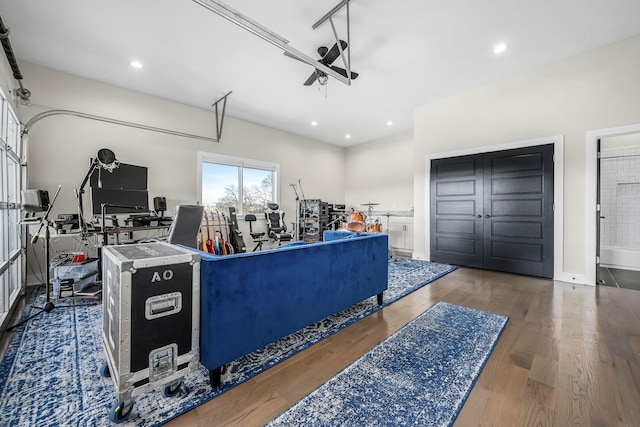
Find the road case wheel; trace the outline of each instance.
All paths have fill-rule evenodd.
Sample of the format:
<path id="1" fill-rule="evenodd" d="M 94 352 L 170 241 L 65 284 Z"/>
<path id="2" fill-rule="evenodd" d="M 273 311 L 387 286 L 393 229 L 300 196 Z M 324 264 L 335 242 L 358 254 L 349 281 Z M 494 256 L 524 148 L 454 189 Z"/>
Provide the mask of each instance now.
<path id="1" fill-rule="evenodd" d="M 163 392 L 164 396 L 167 397 L 172 397 L 176 395 L 180 390 L 182 386 L 182 380 L 181 380 L 174 382 L 164 387 Z"/>
<path id="2" fill-rule="evenodd" d="M 111 409 L 109 415 L 109 420 L 115 423 L 120 423 L 126 421 L 129 417 L 132 411 L 134 403 L 133 401 L 128 405 L 124 402 L 121 401 L 116 403 Z"/>
<path id="3" fill-rule="evenodd" d="M 100 370 L 100 375 L 103 377 L 107 378 L 111 376 L 110 374 L 110 370 L 107 362 L 106 361 L 101 365 Z"/>

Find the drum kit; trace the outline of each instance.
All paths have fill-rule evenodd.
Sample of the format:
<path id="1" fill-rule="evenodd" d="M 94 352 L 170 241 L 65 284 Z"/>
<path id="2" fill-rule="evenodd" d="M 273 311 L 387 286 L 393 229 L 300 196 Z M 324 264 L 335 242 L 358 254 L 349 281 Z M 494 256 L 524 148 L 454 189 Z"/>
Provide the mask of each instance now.
<path id="1" fill-rule="evenodd" d="M 362 206 L 368 206 L 367 214 L 365 216 L 362 212 L 354 211 L 349 215 L 348 221 L 342 224 L 340 228 L 353 232 L 363 232 L 382 233 L 382 228 L 379 217 L 373 220 L 373 206 L 379 205 L 379 203 L 373 203 L 369 202 L 361 205 Z"/>
<path id="2" fill-rule="evenodd" d="M 374 220 L 373 217 L 373 206 L 379 205 L 379 203 L 373 203 L 369 202 L 361 205 L 362 206 L 368 206 L 367 212 L 366 216 L 361 212 L 355 210 L 350 214 L 347 222 L 342 222 L 340 229 L 345 231 L 358 232 L 382 233 L 382 225 L 379 217 Z M 394 249 L 389 241 L 389 259 L 393 261 L 397 260 Z M 395 216 L 393 213 L 387 212 L 382 215 L 387 217 L 387 234 L 389 229 L 389 216 Z"/>

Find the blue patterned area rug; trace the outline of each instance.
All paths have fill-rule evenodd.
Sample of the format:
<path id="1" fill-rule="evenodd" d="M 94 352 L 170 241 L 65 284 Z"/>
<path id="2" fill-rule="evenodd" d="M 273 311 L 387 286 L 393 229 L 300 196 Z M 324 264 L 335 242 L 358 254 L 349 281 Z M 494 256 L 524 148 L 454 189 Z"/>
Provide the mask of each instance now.
<path id="1" fill-rule="evenodd" d="M 109 411 L 116 401 L 117 395 L 113 381 L 100 375 L 99 369 L 105 359 L 101 340 L 102 328 L 102 305 L 57 308 L 50 313 L 43 313 L 16 329 L 0 366 L 0 404 L 3 410 L 0 416 L 0 426 L 106 426 L 113 425 L 108 418 Z M 457 268 L 453 266 L 409 259 L 399 259 L 389 262 L 389 288 L 384 294 L 383 306 L 377 306 L 376 297 L 370 298 L 229 364 L 223 378 L 223 385 L 213 391 L 209 384 L 208 373 L 204 367 L 186 376 L 183 383 L 188 387 L 173 397 L 164 397 L 161 389 L 137 397 L 129 421 L 120 425 L 143 426 L 159 425 L 217 396 L 291 356 Z M 44 306 L 44 295 L 38 295 L 30 304 L 36 307 Z M 39 310 L 34 307 L 23 314 L 24 319 Z"/>
<path id="2" fill-rule="evenodd" d="M 465 401 L 507 322 L 507 317 L 443 302 L 439 302 L 335 376 L 270 423 L 267 427 L 293 426 L 451 426 Z"/>

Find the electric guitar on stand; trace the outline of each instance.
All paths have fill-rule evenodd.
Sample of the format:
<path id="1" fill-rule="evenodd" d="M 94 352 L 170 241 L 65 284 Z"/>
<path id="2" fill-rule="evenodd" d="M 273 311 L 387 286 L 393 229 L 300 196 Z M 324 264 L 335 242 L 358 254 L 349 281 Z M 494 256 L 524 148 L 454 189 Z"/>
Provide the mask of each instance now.
<path id="1" fill-rule="evenodd" d="M 203 252 L 208 252 L 206 238 L 203 229 L 203 225 L 201 225 L 200 228 L 200 235 L 199 250 L 201 250 Z"/>
<path id="2" fill-rule="evenodd" d="M 233 254 L 236 252 L 235 251 L 229 237 L 229 231 L 230 225 L 223 211 L 222 216 L 223 220 L 224 218 L 225 225 L 226 239 L 225 243 L 226 249 L 228 254 Z"/>
<path id="3" fill-rule="evenodd" d="M 218 232 L 220 233 L 219 248 L 220 246 L 221 255 L 227 255 L 227 252 L 221 226 L 220 218 L 220 214 L 216 209 L 216 214 L 218 221 Z"/>
<path id="4" fill-rule="evenodd" d="M 216 251 L 214 244 L 210 236 L 209 223 L 209 219 L 208 214 L 205 210 L 205 219 L 206 223 L 207 237 L 206 244 L 207 252 L 214 254 L 218 254 L 218 251 Z M 214 230 L 214 235 L 215 233 L 215 228 Z"/>

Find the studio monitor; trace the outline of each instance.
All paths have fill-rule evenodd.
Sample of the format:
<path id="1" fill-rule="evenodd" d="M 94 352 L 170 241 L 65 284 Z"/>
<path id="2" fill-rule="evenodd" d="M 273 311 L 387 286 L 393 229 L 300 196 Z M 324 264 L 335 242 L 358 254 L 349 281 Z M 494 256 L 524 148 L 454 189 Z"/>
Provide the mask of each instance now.
<path id="1" fill-rule="evenodd" d="M 157 211 L 161 211 L 163 212 L 167 210 L 166 198 L 164 197 L 154 197 L 153 201 L 154 203 L 154 210 Z"/>
<path id="2" fill-rule="evenodd" d="M 46 211 L 49 209 L 49 203 L 50 203 L 48 191 L 46 190 L 41 190 L 33 189 L 31 190 L 26 190 L 22 191 L 22 207 L 24 210 L 33 212 Z"/>

